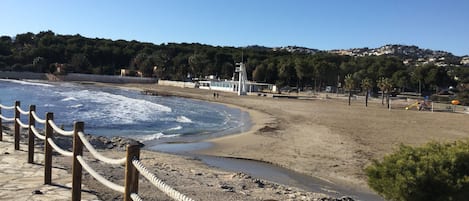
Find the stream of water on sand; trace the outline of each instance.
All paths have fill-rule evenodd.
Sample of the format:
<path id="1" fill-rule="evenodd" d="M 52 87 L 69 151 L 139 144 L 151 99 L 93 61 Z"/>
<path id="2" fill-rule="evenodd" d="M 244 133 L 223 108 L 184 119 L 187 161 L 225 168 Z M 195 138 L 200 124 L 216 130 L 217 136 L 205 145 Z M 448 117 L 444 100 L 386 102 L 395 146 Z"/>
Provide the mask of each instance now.
<path id="1" fill-rule="evenodd" d="M 350 196 L 356 200 L 373 201 L 381 201 L 380 197 L 372 193 L 345 187 L 269 164 L 255 161 L 199 155 L 195 155 L 190 152 L 192 151 L 209 147 L 210 143 L 197 141 L 239 132 L 249 129 L 250 125 L 249 115 L 245 112 L 219 104 L 174 97 L 145 96 L 136 91 L 107 87 L 99 87 L 91 85 L 83 85 L 71 83 L 47 83 L 34 81 L 0 80 L 0 103 L 9 106 L 13 104 L 15 100 L 20 100 L 24 110 L 30 104 L 35 104 L 40 117 L 46 112 L 54 112 L 55 120 L 58 125 L 63 125 L 66 130 L 71 130 L 72 122 L 78 120 L 85 122 L 85 131 L 95 135 L 128 137 L 142 141 L 148 149 L 178 154 L 190 155 L 212 166 L 235 172 L 243 172 L 255 177 L 298 188 L 313 192 L 321 192 L 335 197 Z M 12 116 L 11 111 L 1 111 L 6 116 Z"/>
<path id="2" fill-rule="evenodd" d="M 208 165 L 230 171 L 237 172 L 242 172 L 252 176 L 258 178 L 289 186 L 300 188 L 306 191 L 322 193 L 335 197 L 339 197 L 346 196 L 351 197 L 355 200 L 368 201 L 384 201 L 384 199 L 369 190 L 355 188 L 351 186 L 347 186 L 333 183 L 322 179 L 295 172 L 291 170 L 263 162 L 242 159 L 211 156 L 195 154 L 193 152 L 197 150 L 209 148 L 212 144 L 208 142 L 195 142 L 191 143 L 164 143 L 147 146 L 146 149 L 181 155 L 190 156 L 200 160 Z"/>

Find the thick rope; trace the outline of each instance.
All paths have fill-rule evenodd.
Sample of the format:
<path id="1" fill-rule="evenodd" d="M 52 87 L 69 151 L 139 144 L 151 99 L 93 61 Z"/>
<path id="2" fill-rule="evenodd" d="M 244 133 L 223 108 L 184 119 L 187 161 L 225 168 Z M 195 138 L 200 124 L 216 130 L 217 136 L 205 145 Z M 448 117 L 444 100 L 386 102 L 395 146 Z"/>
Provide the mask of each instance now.
<path id="1" fill-rule="evenodd" d="M 27 124 L 23 124 L 20 119 L 16 119 L 16 122 L 21 126 L 19 127 L 25 128 L 29 128 L 29 125 Z"/>
<path id="2" fill-rule="evenodd" d="M 55 143 L 52 138 L 48 138 L 47 141 L 54 149 L 55 150 L 62 155 L 66 156 L 71 157 L 73 156 L 73 152 L 67 151 L 62 149 L 56 144 Z"/>
<path id="3" fill-rule="evenodd" d="M 133 201 L 143 201 L 143 200 L 138 194 L 132 193 L 131 192 L 130 196 Z"/>
<path id="4" fill-rule="evenodd" d="M 0 108 L 3 109 L 9 110 L 14 109 L 15 109 L 15 106 L 7 106 L 0 104 Z"/>
<path id="5" fill-rule="evenodd" d="M 42 118 L 38 117 L 35 111 L 31 111 L 31 113 L 33 117 L 37 123 L 45 124 L 46 122 L 46 120 L 44 119 L 40 119 Z"/>
<path id="6" fill-rule="evenodd" d="M 83 132 L 78 132 L 78 135 L 83 143 L 83 144 L 95 158 L 103 162 L 110 164 L 124 164 L 126 161 L 126 157 L 119 159 L 114 159 L 106 157 L 100 154 L 90 143 L 86 138 Z"/>
<path id="7" fill-rule="evenodd" d="M 75 157 L 80 163 L 85 170 L 98 181 L 104 185 L 105 186 L 121 193 L 124 193 L 125 191 L 125 190 L 124 186 L 121 186 L 110 181 L 103 177 L 88 165 L 84 159 L 83 160 L 82 156 L 79 155 Z"/>
<path id="8" fill-rule="evenodd" d="M 166 194 L 167 195 L 175 200 L 182 201 L 192 201 L 194 200 L 182 194 L 163 182 L 163 181 L 158 178 L 147 169 L 139 160 L 133 158 L 132 163 L 139 172 L 146 178 L 156 187 Z"/>
<path id="9" fill-rule="evenodd" d="M 66 131 L 58 127 L 53 120 L 48 120 L 49 125 L 59 134 L 66 136 L 72 136 L 74 133 L 74 131 Z"/>
<path id="10" fill-rule="evenodd" d="M 36 126 L 31 125 L 30 129 L 31 129 L 34 135 L 38 138 L 42 140 L 45 140 L 45 136 L 41 135 L 35 127 Z"/>
<path id="11" fill-rule="evenodd" d="M 13 121 L 16 119 L 14 118 L 8 118 L 0 114 L 0 118 L 5 121 L 9 121 L 7 122 Z"/>
<path id="12" fill-rule="evenodd" d="M 20 108 L 22 107 L 16 106 L 16 108 L 21 114 L 25 115 L 29 115 L 29 111 L 25 111 Z"/>

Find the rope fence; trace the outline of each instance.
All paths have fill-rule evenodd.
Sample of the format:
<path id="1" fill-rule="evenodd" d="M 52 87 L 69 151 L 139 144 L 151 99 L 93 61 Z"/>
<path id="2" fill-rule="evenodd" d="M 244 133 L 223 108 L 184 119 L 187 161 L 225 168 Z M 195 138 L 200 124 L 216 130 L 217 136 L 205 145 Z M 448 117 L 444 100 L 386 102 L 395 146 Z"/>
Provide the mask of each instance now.
<path id="1" fill-rule="evenodd" d="M 138 194 L 132 193 L 130 196 L 133 201 L 143 201 L 143 200 Z"/>
<path id="2" fill-rule="evenodd" d="M 47 122 L 53 129 L 53 130 L 59 134 L 66 136 L 72 136 L 74 132 L 73 130 L 71 131 L 66 131 L 57 126 L 53 120 L 48 120 Z"/>
<path id="3" fill-rule="evenodd" d="M 14 107 L 18 110 L 16 111 L 19 111 L 20 114 L 25 115 L 29 115 L 29 111 L 26 111 L 22 110 L 19 106 Z"/>
<path id="4" fill-rule="evenodd" d="M 158 178 L 153 174 L 142 164 L 140 160 L 135 159 L 131 161 L 133 162 L 132 163 L 142 175 L 146 178 L 155 186 L 162 191 L 175 200 L 182 201 L 193 201 L 192 199 L 182 194 L 163 182 L 162 180 Z"/>
<path id="5" fill-rule="evenodd" d="M 124 193 L 125 189 L 125 187 L 114 183 L 108 180 L 102 176 L 89 166 L 80 155 L 75 159 L 77 159 L 84 169 L 99 182 L 113 190 L 123 193 Z"/>
<path id="6" fill-rule="evenodd" d="M 52 184 L 52 151 L 54 150 L 60 154 L 67 157 L 73 157 L 72 168 L 72 201 L 77 201 L 81 200 L 81 191 L 82 175 L 83 169 L 103 185 L 113 190 L 124 194 L 124 201 L 144 201 L 138 194 L 139 175 L 141 174 L 157 188 L 164 193 L 175 200 L 182 201 L 193 201 L 192 199 L 176 190 L 151 173 L 142 163 L 139 159 L 140 155 L 140 145 L 137 143 L 128 144 L 126 148 L 126 157 L 115 159 L 107 157 L 98 152 L 86 138 L 84 131 L 84 122 L 75 122 L 73 131 L 67 131 L 57 126 L 55 122 L 53 113 L 48 112 L 45 119 L 42 119 L 37 115 L 35 106 L 31 104 L 28 111 L 21 109 L 19 101 L 16 101 L 14 106 L 7 106 L 0 104 L 0 141 L 2 141 L 3 132 L 2 127 L 2 121 L 14 123 L 14 140 L 15 150 L 19 150 L 20 134 L 21 128 L 28 129 L 28 163 L 34 163 L 34 139 L 37 138 L 44 141 L 44 184 Z M 119 165 L 125 164 L 125 172 L 124 185 L 119 185 L 107 179 L 94 170 L 83 158 L 83 147 L 85 147 L 94 158 L 106 164 Z M 54 141 L 53 134 L 56 133 L 65 136 L 73 136 L 73 150 L 69 151 L 62 148 Z M 2 110 L 14 110 L 14 117 L 9 118 L 2 115 Z M 29 115 L 29 122 L 26 124 L 21 121 L 21 115 Z M 36 126 L 36 123 L 44 124 L 43 136 Z"/>
<path id="7" fill-rule="evenodd" d="M 114 159 L 106 157 L 100 154 L 89 142 L 85 137 L 84 133 L 82 132 L 78 132 L 78 135 L 83 144 L 94 157 L 99 160 L 106 163 L 111 164 L 124 164 L 128 158 L 124 157 L 120 159 Z"/>
<path id="8" fill-rule="evenodd" d="M 5 121 L 10 122 L 15 121 L 15 118 L 9 118 L 5 117 L 2 115 L 0 115 L 0 118 L 4 120 Z"/>
<path id="9" fill-rule="evenodd" d="M 68 151 L 61 148 L 54 142 L 52 138 L 48 138 L 47 140 L 48 144 L 52 146 L 53 149 L 59 153 L 64 156 L 71 157 L 73 156 L 73 152 Z"/>
<path id="10" fill-rule="evenodd" d="M 20 119 L 16 119 L 16 121 L 19 125 L 20 127 L 25 128 L 29 128 L 29 125 L 27 124 L 22 123 Z"/>
<path id="11" fill-rule="evenodd" d="M 34 127 L 36 126 L 30 126 L 30 128 L 35 136 L 39 139 L 41 140 L 45 140 L 45 136 L 41 135 L 39 131 Z"/>
<path id="12" fill-rule="evenodd" d="M 35 111 L 31 111 L 31 114 L 37 123 L 45 124 L 46 122 L 46 120 L 44 119 L 40 119 L 42 118 L 38 117 Z"/>
<path id="13" fill-rule="evenodd" d="M 14 109 L 15 109 L 15 106 L 7 106 L 0 104 L 0 108 L 3 109 L 9 110 Z"/>

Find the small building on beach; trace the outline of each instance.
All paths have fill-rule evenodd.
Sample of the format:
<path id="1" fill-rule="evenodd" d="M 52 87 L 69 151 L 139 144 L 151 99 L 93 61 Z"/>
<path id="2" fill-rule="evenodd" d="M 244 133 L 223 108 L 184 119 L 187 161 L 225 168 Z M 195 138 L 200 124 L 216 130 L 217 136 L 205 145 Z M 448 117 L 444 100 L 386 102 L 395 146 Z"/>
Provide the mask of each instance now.
<path id="1" fill-rule="evenodd" d="M 198 81 L 198 87 L 201 89 L 213 90 L 237 93 L 238 91 L 239 83 L 238 81 L 226 80 L 217 80 L 213 79 L 215 80 L 204 80 Z M 275 93 L 276 92 L 276 88 L 274 84 L 260 83 L 247 81 L 246 84 L 248 93 L 257 92 L 271 92 Z"/>

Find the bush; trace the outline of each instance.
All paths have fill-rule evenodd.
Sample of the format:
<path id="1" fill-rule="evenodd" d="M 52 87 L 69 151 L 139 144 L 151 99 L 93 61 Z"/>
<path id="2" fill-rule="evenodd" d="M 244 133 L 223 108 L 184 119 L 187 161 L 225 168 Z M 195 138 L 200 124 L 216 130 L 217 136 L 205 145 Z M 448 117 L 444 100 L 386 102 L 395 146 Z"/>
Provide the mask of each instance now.
<path id="1" fill-rule="evenodd" d="M 409 146 L 401 145 L 398 151 L 390 155 L 384 157 L 382 161 L 373 160 L 372 164 L 365 169 L 368 179 L 369 186 L 381 195 L 387 200 L 404 201 L 429 201 L 433 200 L 443 201 L 447 200 L 456 201 L 469 199 L 469 140 L 446 144 L 442 144 L 434 142 L 429 143 L 421 147 L 414 148 Z"/>

